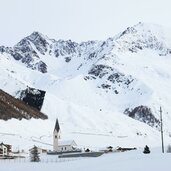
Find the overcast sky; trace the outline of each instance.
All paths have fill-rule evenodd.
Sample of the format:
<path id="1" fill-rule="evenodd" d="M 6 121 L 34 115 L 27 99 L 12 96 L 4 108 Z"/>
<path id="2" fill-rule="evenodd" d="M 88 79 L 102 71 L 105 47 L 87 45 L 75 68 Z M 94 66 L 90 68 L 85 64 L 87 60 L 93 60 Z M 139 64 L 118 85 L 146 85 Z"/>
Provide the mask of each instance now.
<path id="1" fill-rule="evenodd" d="M 171 21 L 170 23 L 171 15 L 171 0 L 0 0 L 0 45 L 11 46 L 18 42 L 19 40 L 35 31 L 38 31 L 52 38 L 57 39 L 71 39 L 78 42 L 88 40 L 94 40 L 92 39 L 100 40 L 105 39 L 113 36 L 119 32 L 123 31 L 126 27 L 131 26 L 136 24 L 140 21 L 154 23 L 169 27 L 171 28 Z"/>

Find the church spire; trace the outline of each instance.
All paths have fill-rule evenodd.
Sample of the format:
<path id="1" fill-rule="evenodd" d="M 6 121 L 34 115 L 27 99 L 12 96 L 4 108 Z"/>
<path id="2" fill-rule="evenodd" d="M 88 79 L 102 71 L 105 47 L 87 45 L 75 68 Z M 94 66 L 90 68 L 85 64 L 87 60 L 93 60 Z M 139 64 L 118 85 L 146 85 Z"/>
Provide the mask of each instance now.
<path id="1" fill-rule="evenodd" d="M 56 129 L 57 133 L 58 133 L 60 129 L 59 123 L 57 118 L 56 120 L 56 124 L 55 125 L 54 132 Z"/>

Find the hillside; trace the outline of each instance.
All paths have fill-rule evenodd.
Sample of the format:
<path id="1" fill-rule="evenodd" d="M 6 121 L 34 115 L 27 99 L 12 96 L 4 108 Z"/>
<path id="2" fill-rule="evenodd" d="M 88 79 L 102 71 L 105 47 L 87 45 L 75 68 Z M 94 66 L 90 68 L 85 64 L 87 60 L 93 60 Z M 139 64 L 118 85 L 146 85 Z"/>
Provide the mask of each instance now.
<path id="1" fill-rule="evenodd" d="M 0 121 L 1 128 L 1 132 L 11 133 L 9 126 L 13 125 L 13 133 L 25 137 L 23 141 L 33 136 L 31 139 L 37 142 L 51 143 L 51 135 L 56 118 L 58 118 L 61 126 L 63 139 L 75 139 L 80 145 L 101 146 L 108 144 L 118 145 L 139 146 L 150 143 L 156 146 L 160 144 L 160 133 L 159 108 L 161 105 L 163 110 L 164 130 L 167 143 L 170 141 L 171 128 L 170 124 L 171 120 L 170 94 L 171 76 L 170 66 L 171 64 L 171 31 L 154 24 L 140 23 L 136 25 L 128 28 L 113 37 L 103 41 L 90 41 L 79 43 L 74 42 L 70 40 L 54 40 L 38 32 L 34 32 L 29 36 L 24 38 L 13 47 L 0 46 L 0 88 L 17 98 L 24 98 L 21 93 L 26 91 L 28 87 L 45 91 L 47 92 L 44 97 L 41 111 L 47 114 L 49 119 L 46 121 L 38 121 L 32 120 L 28 122 L 12 120 L 7 122 Z M 22 142 L 17 139 L 15 144 Z M 5 139 L 7 141 L 11 138 L 7 136 Z M 24 133 L 27 129 L 27 134 Z"/>

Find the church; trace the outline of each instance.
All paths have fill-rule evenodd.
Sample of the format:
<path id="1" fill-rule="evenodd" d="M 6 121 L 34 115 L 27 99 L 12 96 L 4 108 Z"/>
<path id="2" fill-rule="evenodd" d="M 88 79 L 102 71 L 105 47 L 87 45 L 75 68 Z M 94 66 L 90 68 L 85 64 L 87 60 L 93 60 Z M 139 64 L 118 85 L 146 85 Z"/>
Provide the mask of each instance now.
<path id="1" fill-rule="evenodd" d="M 71 152 L 77 150 L 76 147 L 77 145 L 74 140 L 69 140 L 63 141 L 59 140 L 60 138 L 60 128 L 59 123 L 57 118 L 56 120 L 55 127 L 53 133 L 53 151 L 56 152 Z"/>

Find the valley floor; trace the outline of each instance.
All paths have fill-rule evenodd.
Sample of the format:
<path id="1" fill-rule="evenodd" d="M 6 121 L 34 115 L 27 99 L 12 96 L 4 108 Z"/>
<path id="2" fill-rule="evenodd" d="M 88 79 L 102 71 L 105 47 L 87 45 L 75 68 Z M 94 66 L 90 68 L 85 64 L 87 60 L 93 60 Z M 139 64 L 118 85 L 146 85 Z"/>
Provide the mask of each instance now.
<path id="1" fill-rule="evenodd" d="M 58 162 L 55 162 L 51 159 L 52 155 L 49 159 L 47 163 L 45 159 L 39 163 L 33 163 L 26 161 L 20 162 L 22 161 L 7 161 L 1 160 L 0 163 L 0 171 L 33 171 L 48 171 L 46 170 L 54 171 L 58 170 L 63 171 L 114 171 L 153 171 L 151 170 L 159 171 L 163 170 L 166 171 L 170 171 L 170 160 L 171 154 L 168 153 L 162 154 L 159 149 L 155 150 L 152 150 L 150 154 L 144 154 L 143 155 L 142 150 L 133 151 L 129 152 L 117 153 L 104 154 L 103 156 L 96 158 L 83 158 L 74 160 L 74 159 L 67 159 L 63 161 L 58 160 Z"/>

